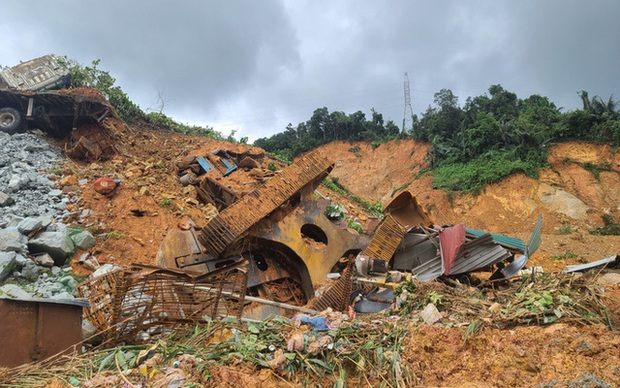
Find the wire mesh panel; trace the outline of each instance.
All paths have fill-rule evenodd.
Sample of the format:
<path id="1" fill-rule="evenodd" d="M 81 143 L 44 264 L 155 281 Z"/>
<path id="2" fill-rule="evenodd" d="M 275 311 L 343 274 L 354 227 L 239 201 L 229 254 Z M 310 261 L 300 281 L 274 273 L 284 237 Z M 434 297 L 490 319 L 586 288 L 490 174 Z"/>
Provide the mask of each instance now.
<path id="1" fill-rule="evenodd" d="M 162 333 L 179 324 L 197 322 L 230 316 L 240 318 L 242 313 L 247 284 L 247 273 L 239 269 L 239 265 L 198 276 L 156 267 L 134 265 L 129 267 L 117 270 L 80 284 L 77 288 L 78 295 L 89 299 L 91 308 L 86 312 L 86 316 L 105 338 L 120 341 L 135 341 L 141 338 Z"/>

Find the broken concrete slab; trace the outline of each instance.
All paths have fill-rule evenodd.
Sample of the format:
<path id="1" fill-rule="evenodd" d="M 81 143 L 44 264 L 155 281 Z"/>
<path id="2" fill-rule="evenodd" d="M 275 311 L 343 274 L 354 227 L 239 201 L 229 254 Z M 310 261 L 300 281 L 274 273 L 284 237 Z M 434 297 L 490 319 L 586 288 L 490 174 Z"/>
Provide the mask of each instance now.
<path id="1" fill-rule="evenodd" d="M 84 266 L 86 268 L 90 270 L 95 271 L 100 268 L 100 265 L 97 259 L 93 255 L 93 257 L 85 259 L 82 263 Z"/>
<path id="2" fill-rule="evenodd" d="M 427 325 L 432 325 L 437 322 L 444 317 L 443 316 L 438 310 L 434 304 L 430 303 L 425 307 L 425 309 L 419 314 Z"/>
<path id="3" fill-rule="evenodd" d="M 72 253 L 75 247 L 72 240 L 68 238 L 65 232 L 61 231 L 59 232 L 44 232 L 39 237 L 28 242 L 28 247 L 32 253 L 44 252 L 49 254 L 53 258 L 55 265 L 63 265 L 66 260 Z"/>
<path id="4" fill-rule="evenodd" d="M 91 277 L 94 278 L 98 277 L 117 270 L 121 269 L 121 267 L 108 263 L 106 263 L 98 268 L 96 271 L 91 274 Z"/>

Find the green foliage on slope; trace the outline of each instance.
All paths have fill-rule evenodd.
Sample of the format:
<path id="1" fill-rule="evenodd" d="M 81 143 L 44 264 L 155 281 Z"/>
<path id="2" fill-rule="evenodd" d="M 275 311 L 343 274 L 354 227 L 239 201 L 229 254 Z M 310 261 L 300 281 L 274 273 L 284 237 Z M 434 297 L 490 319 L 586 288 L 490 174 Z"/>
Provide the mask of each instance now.
<path id="1" fill-rule="evenodd" d="M 531 177 L 537 177 L 537 171 L 545 166 L 548 146 L 554 143 L 566 141 L 588 141 L 620 146 L 620 112 L 612 97 L 605 101 L 597 96 L 590 98 L 587 92 L 581 90 L 578 95 L 584 105 L 582 109 L 564 112 L 546 97 L 534 94 L 524 99 L 498 85 L 492 85 L 484 95 L 468 98 L 462 107 L 458 98 L 450 89 L 443 89 L 434 95 L 434 103 L 420 117 L 414 116 L 412 129 L 403 134 L 391 121 L 384 123 L 382 115 L 374 110 L 372 119 L 367 121 L 362 111 L 347 115 L 342 112 L 328 112 L 327 108 L 316 109 L 310 120 L 295 126 L 289 125 L 285 131 L 268 138 L 258 139 L 254 144 L 289 159 L 301 153 L 335 140 L 357 141 L 362 140 L 376 144 L 396 138 L 410 138 L 429 143 L 431 147 L 426 157 L 434 177 L 433 186 L 450 192 L 457 191 L 477 193 L 487 184 L 497 182 L 513 173 L 522 172 Z"/>

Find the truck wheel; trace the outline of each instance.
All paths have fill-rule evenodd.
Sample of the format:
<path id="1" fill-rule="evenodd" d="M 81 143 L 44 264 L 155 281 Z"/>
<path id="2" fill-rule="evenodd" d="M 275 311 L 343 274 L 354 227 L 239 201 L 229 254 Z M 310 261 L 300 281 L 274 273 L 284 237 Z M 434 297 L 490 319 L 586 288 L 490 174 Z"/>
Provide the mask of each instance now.
<path id="1" fill-rule="evenodd" d="M 22 127 L 23 122 L 23 118 L 20 112 L 14 108 L 8 107 L 0 108 L 0 131 L 5 132 L 11 134 L 18 132 Z"/>

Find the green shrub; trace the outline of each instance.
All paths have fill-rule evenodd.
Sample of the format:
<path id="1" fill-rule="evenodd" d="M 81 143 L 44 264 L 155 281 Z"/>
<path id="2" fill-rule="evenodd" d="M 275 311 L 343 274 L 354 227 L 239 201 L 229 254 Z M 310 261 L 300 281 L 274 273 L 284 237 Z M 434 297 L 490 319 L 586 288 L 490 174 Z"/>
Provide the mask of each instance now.
<path id="1" fill-rule="evenodd" d="M 345 207 L 339 204 L 335 203 L 330 203 L 326 208 L 325 213 L 328 218 L 334 220 L 341 220 L 345 218 L 345 215 L 346 211 Z"/>
<path id="2" fill-rule="evenodd" d="M 528 176 L 537 177 L 537 171 L 542 166 L 534 162 L 523 161 L 515 158 L 511 155 L 497 152 L 492 152 L 465 163 L 442 163 L 435 169 L 432 183 L 434 188 L 438 188 L 448 191 L 459 191 L 470 192 L 476 194 L 488 184 L 497 182 L 506 177 L 514 173 L 523 172 Z"/>
<path id="3" fill-rule="evenodd" d="M 616 222 L 615 218 L 610 214 L 603 214 L 601 217 L 604 223 L 604 226 L 596 229 L 596 230 L 589 232 L 592 234 L 609 236 L 610 235 L 620 235 L 620 222 Z"/>

